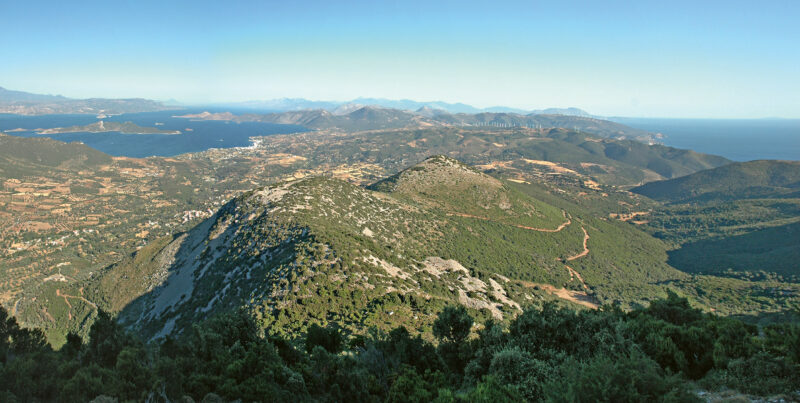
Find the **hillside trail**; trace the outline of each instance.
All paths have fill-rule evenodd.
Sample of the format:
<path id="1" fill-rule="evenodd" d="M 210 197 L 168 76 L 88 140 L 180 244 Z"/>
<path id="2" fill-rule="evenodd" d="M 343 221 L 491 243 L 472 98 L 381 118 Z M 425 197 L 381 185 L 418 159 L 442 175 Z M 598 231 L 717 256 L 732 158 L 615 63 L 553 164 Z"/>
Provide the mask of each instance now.
<path id="1" fill-rule="evenodd" d="M 570 279 L 572 282 L 576 277 L 581 284 L 581 285 L 584 289 L 588 290 L 588 287 L 580 274 L 570 266 L 566 264 L 564 264 L 570 274 Z"/>
<path id="2" fill-rule="evenodd" d="M 585 282 L 581 275 L 577 271 L 567 264 L 568 261 L 571 261 L 587 256 L 590 251 L 588 247 L 588 241 L 590 237 L 588 233 L 585 229 L 585 227 L 581 226 L 582 231 L 584 232 L 583 245 L 584 250 L 580 253 L 569 257 L 563 260 L 563 264 L 567 269 L 570 274 L 570 279 L 573 280 L 577 278 L 585 290 L 588 290 L 588 287 Z"/>
<path id="3" fill-rule="evenodd" d="M 551 284 L 535 283 L 524 281 L 520 281 L 523 285 L 530 288 L 535 287 L 540 288 L 557 297 L 591 309 L 598 309 L 599 305 L 595 303 L 587 293 L 582 291 L 574 291 L 563 288 L 557 288 Z"/>
<path id="4" fill-rule="evenodd" d="M 562 214 L 566 220 L 555 229 L 538 228 L 514 224 L 510 224 L 484 217 L 464 213 L 450 212 L 447 215 L 479 219 L 528 230 L 543 232 L 554 233 L 559 232 L 572 223 L 571 218 L 567 216 L 566 210 L 562 210 Z M 580 273 L 579 273 L 565 262 L 572 261 L 587 256 L 590 251 L 588 247 L 588 242 L 590 237 L 584 226 L 580 226 L 584 234 L 583 243 L 583 252 L 563 259 L 564 266 L 566 267 L 570 275 L 571 280 L 577 278 L 584 290 L 589 289 Z M 584 299 L 575 298 L 567 289 L 557 289 L 550 285 L 549 291 L 559 297 L 591 308 L 596 309 L 597 305 L 587 299 L 590 298 L 584 293 Z M 545 285 L 537 284 L 543 288 L 547 288 Z"/>
<path id="5" fill-rule="evenodd" d="M 81 296 L 74 296 L 63 293 L 58 288 L 56 291 L 57 296 L 63 297 L 66 303 L 69 308 L 68 313 L 68 319 L 71 320 L 72 318 L 71 312 L 72 306 L 68 299 L 69 298 L 79 299 L 80 300 L 88 305 L 92 306 L 95 310 L 99 310 L 96 304 L 90 301 L 83 296 L 83 286 L 79 290 Z"/>
<path id="6" fill-rule="evenodd" d="M 72 306 L 70 302 L 69 301 L 67 296 L 61 293 L 60 289 L 57 289 L 56 292 L 57 296 L 62 297 L 68 307 L 68 320 L 72 320 L 71 309 L 72 311 Z"/>
<path id="7" fill-rule="evenodd" d="M 583 244 L 583 251 L 580 253 L 566 258 L 566 261 L 571 261 L 585 256 L 588 255 L 589 251 L 588 245 L 588 241 L 590 237 L 588 233 L 583 226 L 581 228 L 584 233 Z"/>
<path id="8" fill-rule="evenodd" d="M 518 224 L 511 224 L 491 219 L 491 218 L 473 215 L 464 213 L 452 212 L 447 213 L 448 216 L 458 216 L 462 217 L 478 219 L 495 223 L 512 226 L 518 228 L 534 231 L 551 233 L 555 233 L 559 232 L 571 224 L 571 218 L 567 217 L 566 212 L 562 210 L 562 214 L 563 214 L 566 221 L 554 229 L 542 228 L 531 227 Z"/>
<path id="9" fill-rule="evenodd" d="M 18 298 L 14 304 L 13 309 L 13 316 L 17 316 L 18 310 L 18 306 L 22 299 L 23 298 Z"/>

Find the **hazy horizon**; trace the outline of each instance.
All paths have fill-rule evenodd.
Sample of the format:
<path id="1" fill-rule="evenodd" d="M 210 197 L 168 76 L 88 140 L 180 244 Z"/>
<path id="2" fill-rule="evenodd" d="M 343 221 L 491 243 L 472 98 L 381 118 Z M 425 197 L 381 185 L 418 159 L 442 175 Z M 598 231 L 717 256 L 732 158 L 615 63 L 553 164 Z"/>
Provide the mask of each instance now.
<path id="1" fill-rule="evenodd" d="M 66 3 L 42 1 L 0 4 L 0 20 L 5 32 L 0 38 L 0 74 L 6 88 L 37 93 L 58 94 L 73 98 L 106 97 L 138 97 L 199 105 L 287 98 L 319 100 L 351 100 L 359 97 L 460 102 L 480 108 L 503 106 L 527 110 L 576 107 L 600 116 L 679 118 L 800 118 L 800 49 L 799 2 L 672 2 L 668 4 L 615 2 L 577 2 L 550 4 L 535 2 L 504 2 L 491 5 L 468 2 L 395 2 L 387 5 L 360 1 L 341 6 L 315 1 L 294 3 L 250 2 L 223 5 L 213 2 Z"/>

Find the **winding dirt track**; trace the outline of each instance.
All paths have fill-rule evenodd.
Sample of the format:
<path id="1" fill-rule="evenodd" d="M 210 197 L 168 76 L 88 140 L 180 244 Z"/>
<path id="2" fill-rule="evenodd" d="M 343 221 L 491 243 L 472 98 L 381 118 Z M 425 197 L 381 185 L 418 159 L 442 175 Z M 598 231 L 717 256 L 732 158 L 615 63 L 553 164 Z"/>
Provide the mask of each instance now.
<path id="1" fill-rule="evenodd" d="M 18 308 L 18 306 L 22 298 L 19 298 L 19 300 L 18 298 L 14 304 L 13 309 L 13 316 L 17 316 Z"/>
<path id="2" fill-rule="evenodd" d="M 68 310 L 68 320 L 72 320 L 71 309 L 72 311 L 72 306 L 68 299 L 67 295 L 61 293 L 60 289 L 57 289 L 56 292 L 57 296 L 63 297 L 64 300 L 69 309 Z"/>
<path id="3" fill-rule="evenodd" d="M 533 282 L 521 281 L 522 284 L 527 287 L 537 287 L 560 298 L 586 307 L 592 309 L 596 309 L 599 307 L 585 292 L 568 290 L 564 288 L 557 288 L 549 284 L 531 283 Z"/>
<path id="4" fill-rule="evenodd" d="M 584 250 L 580 253 L 567 258 L 563 260 L 564 265 L 570 273 L 571 280 L 575 278 L 579 280 L 581 284 L 584 289 L 588 290 L 588 287 L 580 274 L 570 266 L 566 262 L 578 259 L 579 258 L 584 257 L 589 254 L 588 241 L 590 238 L 589 234 L 582 225 L 581 228 L 584 232 L 583 247 Z"/>
<path id="5" fill-rule="evenodd" d="M 71 320 L 72 318 L 71 312 L 72 306 L 68 299 L 69 298 L 79 299 L 80 300 L 88 305 L 92 306 L 96 311 L 98 308 L 96 304 L 83 297 L 83 286 L 80 289 L 81 296 L 74 296 L 62 293 L 59 288 L 56 291 L 57 296 L 63 297 L 66 303 L 69 308 L 68 313 L 68 319 Z"/>
<path id="6" fill-rule="evenodd" d="M 523 282 L 527 286 L 537 286 L 561 298 L 587 307 L 593 309 L 597 309 L 598 307 L 585 292 L 570 291 L 563 288 L 557 288 L 551 285 L 545 284 L 538 284 Z M 451 212 L 446 215 L 450 216 L 458 216 L 483 220 L 511 226 L 523 229 L 542 232 L 554 233 L 559 232 L 572 223 L 571 218 L 568 217 L 566 211 L 562 210 L 562 213 L 566 221 L 560 225 L 555 229 L 537 228 L 515 224 L 510 224 L 490 219 L 491 218 L 462 213 Z M 583 252 L 563 259 L 563 263 L 570 274 L 570 280 L 577 278 L 581 285 L 585 290 L 589 289 L 581 275 L 565 262 L 572 261 L 587 256 L 590 251 L 588 247 L 588 242 L 590 237 L 584 226 L 580 226 L 584 233 L 583 244 Z"/>
<path id="7" fill-rule="evenodd" d="M 566 261 L 571 261 L 585 256 L 588 255 L 589 251 L 588 245 L 588 241 L 590 237 L 588 233 L 582 225 L 581 229 L 584 231 L 583 248 L 584 250 L 580 253 L 566 258 Z"/>
<path id="8" fill-rule="evenodd" d="M 578 272 L 568 265 L 564 264 L 565 266 L 568 270 L 570 274 L 570 280 L 572 280 L 576 277 L 580 282 L 581 284 L 584 289 L 588 289 L 588 287 L 585 283 L 582 277 Z"/>

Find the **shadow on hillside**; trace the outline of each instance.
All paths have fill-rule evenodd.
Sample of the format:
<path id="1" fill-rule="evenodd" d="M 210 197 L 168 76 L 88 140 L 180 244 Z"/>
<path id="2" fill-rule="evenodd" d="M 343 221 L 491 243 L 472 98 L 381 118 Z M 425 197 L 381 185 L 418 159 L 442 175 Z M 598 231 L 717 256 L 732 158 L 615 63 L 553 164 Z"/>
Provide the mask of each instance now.
<path id="1" fill-rule="evenodd" d="M 674 267 L 686 272 L 698 274 L 720 274 L 727 271 L 742 272 L 746 271 L 753 272 L 761 271 L 780 275 L 787 279 L 800 279 L 800 246 L 800 222 L 791 224 L 757 230 L 746 234 L 719 239 L 704 240 L 686 244 L 679 249 L 669 252 L 668 263 Z"/>
<path id="2" fill-rule="evenodd" d="M 768 312 L 756 314 L 740 315 L 731 315 L 732 318 L 735 318 L 747 323 L 760 326 L 766 326 L 772 324 L 794 322 L 800 320 L 800 313 L 789 311 L 783 311 L 781 312 Z"/>
<path id="3" fill-rule="evenodd" d="M 133 263 L 124 268 L 139 273 L 119 273 L 122 281 L 136 281 L 145 278 L 152 278 L 159 284 L 149 290 L 143 290 L 135 295 L 111 295 L 110 298 L 118 298 L 114 305 L 118 308 L 118 319 L 123 325 L 136 327 L 139 332 L 149 338 L 172 330 L 182 315 L 179 308 L 191 298 L 196 303 L 207 304 L 216 292 L 203 292 L 199 296 L 195 289 L 195 281 L 198 274 L 203 272 L 204 267 L 214 260 L 214 250 L 222 240 L 230 236 L 234 230 L 233 226 L 226 227 L 209 242 L 210 234 L 216 230 L 215 226 L 219 224 L 219 212 L 185 233 L 177 234 L 169 244 L 160 249 L 142 257 L 148 263 L 156 262 L 158 267 L 145 273 L 137 268 L 149 265 L 137 266 L 135 257 Z M 105 290 L 106 293 L 113 293 L 118 289 L 127 289 L 124 285 L 117 284 L 113 290 Z M 112 272 L 117 271 L 122 268 L 113 268 Z M 146 326 L 140 327 L 143 321 Z M 156 280 L 163 277 L 163 281 Z"/>

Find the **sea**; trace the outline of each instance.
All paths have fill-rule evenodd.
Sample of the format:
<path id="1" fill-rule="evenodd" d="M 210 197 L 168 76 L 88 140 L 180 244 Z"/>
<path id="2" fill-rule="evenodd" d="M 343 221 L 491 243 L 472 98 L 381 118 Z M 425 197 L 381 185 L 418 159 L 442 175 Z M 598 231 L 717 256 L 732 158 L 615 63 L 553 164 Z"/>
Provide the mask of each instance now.
<path id="1" fill-rule="evenodd" d="M 660 140 L 664 145 L 705 153 L 719 155 L 735 161 L 746 161 L 764 159 L 791 160 L 800 160 L 800 119 L 676 119 L 654 118 L 611 118 L 615 122 L 656 133 L 661 133 L 664 137 Z"/>
<path id="2" fill-rule="evenodd" d="M 65 142 L 80 142 L 110 155 L 132 157 L 169 156 L 218 148 L 246 147 L 252 144 L 251 137 L 302 132 L 309 131 L 303 126 L 253 122 L 205 121 L 174 117 L 178 115 L 195 114 L 205 111 L 243 113 L 253 110 L 218 110 L 203 108 L 127 114 L 105 117 L 101 120 L 122 122 L 129 121 L 141 126 L 182 131 L 180 135 L 100 133 L 79 132 L 37 135 L 37 129 L 86 125 L 100 120 L 96 115 L 66 114 L 31 116 L 0 114 L 0 130 L 10 135 L 25 137 L 46 137 Z M 745 161 L 763 159 L 800 160 L 800 119 L 685 119 L 616 117 L 611 120 L 633 127 L 662 134 L 661 143 L 674 147 L 723 156 L 735 161 Z"/>
<path id="3" fill-rule="evenodd" d="M 62 114 L 35 116 L 26 116 L 10 114 L 0 114 L 0 130 L 10 135 L 25 137 L 46 137 L 65 142 L 81 142 L 90 147 L 114 156 L 138 157 L 159 156 L 171 156 L 186 153 L 203 151 L 214 148 L 246 147 L 252 144 L 251 137 L 304 132 L 309 130 L 303 126 L 253 122 L 204 121 L 173 117 L 177 115 L 195 114 L 205 111 L 238 113 L 229 109 L 216 111 L 207 109 L 184 109 L 180 110 L 125 114 L 101 118 L 94 115 L 78 114 Z M 92 124 L 99 120 L 123 122 L 130 121 L 138 125 L 172 131 L 178 130 L 182 133 L 175 135 L 153 134 L 123 134 L 111 132 L 95 133 L 84 132 L 49 134 L 38 134 L 34 130 Z"/>

